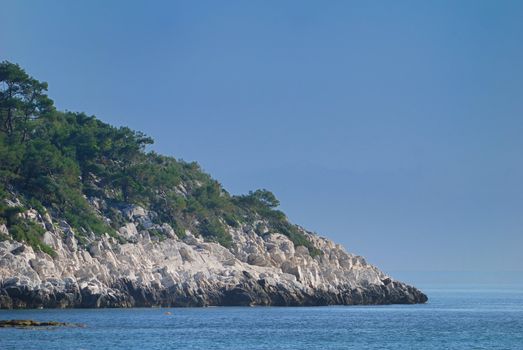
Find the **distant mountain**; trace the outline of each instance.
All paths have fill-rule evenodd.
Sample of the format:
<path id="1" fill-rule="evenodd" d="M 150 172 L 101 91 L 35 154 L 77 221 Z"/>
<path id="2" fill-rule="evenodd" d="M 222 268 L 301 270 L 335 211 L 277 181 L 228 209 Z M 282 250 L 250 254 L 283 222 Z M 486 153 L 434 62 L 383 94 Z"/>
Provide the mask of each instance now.
<path id="1" fill-rule="evenodd" d="M 285 214 L 277 209 L 279 202 L 270 191 L 264 189 L 233 197 L 195 163 L 189 163 L 145 150 L 153 139 L 126 127 L 116 128 L 83 113 L 57 111 L 46 93 L 48 85 L 31 77 L 18 65 L 5 61 L 0 64 L 0 308 L 42 307 L 115 307 L 167 305 L 184 306 L 228 305 L 302 305 L 424 303 L 428 298 L 416 289 L 394 280 L 366 262 L 363 258 L 347 253 L 338 245 L 289 222 Z"/>

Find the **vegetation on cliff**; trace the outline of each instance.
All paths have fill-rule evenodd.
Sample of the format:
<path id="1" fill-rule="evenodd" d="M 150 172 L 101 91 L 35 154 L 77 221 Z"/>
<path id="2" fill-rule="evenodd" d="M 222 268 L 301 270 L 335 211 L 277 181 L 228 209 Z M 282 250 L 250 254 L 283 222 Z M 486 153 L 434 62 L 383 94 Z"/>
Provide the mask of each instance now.
<path id="1" fill-rule="evenodd" d="M 37 210 L 42 215 L 49 213 L 55 218 L 65 219 L 73 228 L 76 236 L 81 241 L 83 236 L 109 234 L 119 239 L 117 230 L 125 221 L 121 209 L 131 204 L 139 205 L 156 213 L 155 222 L 170 224 L 178 236 L 183 237 L 186 229 L 228 247 L 233 243 L 226 226 L 236 227 L 244 223 L 265 226 L 258 232 L 279 232 L 286 235 L 297 245 L 307 246 L 312 256 L 319 253 L 297 227 L 289 222 L 284 213 L 276 209 L 280 202 L 268 190 L 258 190 L 242 196 L 232 196 L 216 181 L 203 171 L 197 163 L 182 161 L 145 150 L 154 141 L 142 133 L 123 127 L 114 127 L 83 113 L 57 111 L 47 93 L 47 84 L 31 77 L 18 65 L 5 61 L 0 63 L 0 224 L 5 224 L 14 239 L 25 242 L 52 255 L 53 251 L 40 240 L 45 230 L 21 215 L 29 208 Z M 8 239 L 0 231 L 0 239 Z"/>

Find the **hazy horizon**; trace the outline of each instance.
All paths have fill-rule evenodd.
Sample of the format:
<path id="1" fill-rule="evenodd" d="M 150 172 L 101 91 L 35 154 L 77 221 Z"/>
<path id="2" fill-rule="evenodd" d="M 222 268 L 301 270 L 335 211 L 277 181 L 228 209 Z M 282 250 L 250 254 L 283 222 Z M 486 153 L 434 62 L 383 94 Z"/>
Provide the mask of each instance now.
<path id="1" fill-rule="evenodd" d="M 0 0 L 0 59 L 19 63 L 31 76 L 49 83 L 49 94 L 59 108 L 93 114 L 110 124 L 130 126 L 155 138 L 154 151 L 199 163 L 233 195 L 264 187 L 274 192 L 292 221 L 333 240 L 387 272 L 456 271 L 486 271 L 485 279 L 499 271 L 502 280 L 510 279 L 510 271 L 515 271 L 520 284 L 523 265 L 523 74 L 523 2 L 460 1 L 422 2 L 413 1 L 360 3 L 340 1 L 226 2 L 110 2 L 16 2 Z"/>

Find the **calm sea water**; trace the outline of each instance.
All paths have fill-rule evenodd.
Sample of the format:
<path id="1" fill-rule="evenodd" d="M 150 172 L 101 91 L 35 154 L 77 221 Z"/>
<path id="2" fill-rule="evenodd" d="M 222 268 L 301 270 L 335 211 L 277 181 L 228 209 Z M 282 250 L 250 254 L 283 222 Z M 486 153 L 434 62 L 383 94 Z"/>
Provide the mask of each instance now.
<path id="1" fill-rule="evenodd" d="M 430 303 L 423 305 L 397 306 L 276 308 L 271 307 L 239 308 L 234 307 L 171 309 L 38 310 L 0 311 L 0 319 L 30 319 L 85 323 L 87 328 L 25 329 L 0 329 L 0 349 L 210 349 L 450 349 L 523 349 L 523 289 L 425 289 L 430 299 Z M 173 315 L 165 315 L 168 310 Z"/>

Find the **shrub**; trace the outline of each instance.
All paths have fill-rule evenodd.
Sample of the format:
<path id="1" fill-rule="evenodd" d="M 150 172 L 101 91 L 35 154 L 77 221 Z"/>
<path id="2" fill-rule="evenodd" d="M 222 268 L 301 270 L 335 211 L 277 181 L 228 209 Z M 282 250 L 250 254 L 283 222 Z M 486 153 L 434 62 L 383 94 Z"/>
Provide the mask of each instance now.
<path id="1" fill-rule="evenodd" d="M 225 247 L 229 248 L 232 244 L 232 237 L 225 229 L 218 219 L 210 219 L 204 218 L 200 225 L 200 233 L 202 236 L 219 243 Z"/>
<path id="2" fill-rule="evenodd" d="M 14 224 L 9 227 L 9 231 L 13 238 L 18 241 L 22 241 L 26 243 L 32 247 L 36 250 L 39 250 L 50 255 L 55 258 L 56 254 L 53 249 L 49 246 L 43 243 L 41 239 L 45 231 L 41 226 L 33 222 L 20 220 Z"/>

